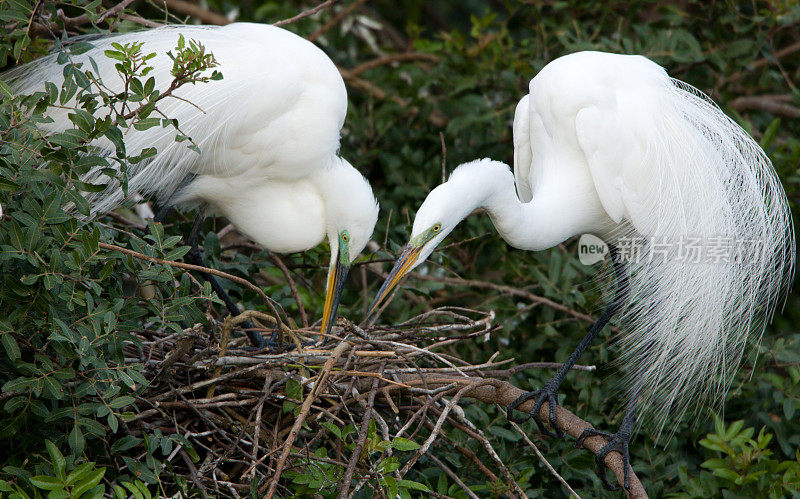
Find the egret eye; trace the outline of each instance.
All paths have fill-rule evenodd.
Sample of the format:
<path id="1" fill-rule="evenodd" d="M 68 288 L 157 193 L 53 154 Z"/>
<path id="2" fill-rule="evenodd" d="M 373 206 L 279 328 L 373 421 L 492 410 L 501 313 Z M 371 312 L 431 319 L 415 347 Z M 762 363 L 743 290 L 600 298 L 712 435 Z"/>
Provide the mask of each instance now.
<path id="1" fill-rule="evenodd" d="M 343 233 L 341 237 L 344 242 L 349 242 L 349 234 L 345 233 Z"/>
<path id="2" fill-rule="evenodd" d="M 441 228 L 441 224 L 439 222 L 432 227 L 432 229 L 434 232 L 438 232 Z"/>

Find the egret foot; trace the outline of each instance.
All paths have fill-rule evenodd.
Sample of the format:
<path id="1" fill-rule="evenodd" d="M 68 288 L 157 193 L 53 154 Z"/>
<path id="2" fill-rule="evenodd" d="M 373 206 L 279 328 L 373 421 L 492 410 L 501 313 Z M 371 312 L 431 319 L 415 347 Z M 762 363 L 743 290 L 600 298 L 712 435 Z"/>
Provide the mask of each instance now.
<path id="1" fill-rule="evenodd" d="M 515 423 L 522 423 L 532 419 L 535 421 L 541 433 L 554 438 L 563 438 L 564 434 L 557 422 L 556 413 L 558 389 L 558 385 L 553 383 L 547 382 L 544 387 L 535 391 L 528 392 L 520 396 L 506 408 L 508 420 Z M 513 411 L 525 402 L 532 399 L 536 401 L 527 416 L 519 417 L 513 415 Z M 549 412 L 549 424 L 553 431 L 546 428 L 540 416 L 540 412 L 541 406 L 547 401 Z"/>
<path id="2" fill-rule="evenodd" d="M 558 389 L 568 373 L 588 346 L 621 306 L 627 294 L 628 285 L 624 267 L 617 255 L 617 248 L 609 243 L 609 252 L 617 280 L 617 289 L 614 299 L 601 316 L 591 327 L 585 336 L 551 379 L 540 390 L 529 392 L 520 396 L 507 407 L 507 417 L 510 421 L 518 423 L 533 419 L 542 433 L 555 438 L 562 438 L 564 434 L 557 424 L 556 413 Z M 535 403 L 527 418 L 517 418 L 512 415 L 513 411 L 523 403 L 534 398 Z M 549 422 L 554 431 L 547 430 L 544 425 L 539 414 L 543 402 L 548 402 L 549 408 Z"/>
<path id="3" fill-rule="evenodd" d="M 604 459 L 611 452 L 617 451 L 622 457 L 624 469 L 623 485 L 626 490 L 630 490 L 630 469 L 629 442 L 633 433 L 633 428 L 636 416 L 637 401 L 641 386 L 637 381 L 633 392 L 629 395 L 624 418 L 617 433 L 613 434 L 592 428 L 585 429 L 578 438 L 576 442 L 576 447 L 582 447 L 585 439 L 594 436 L 602 436 L 609 442 L 595 454 L 595 460 L 598 468 L 597 472 L 604 486 L 609 490 L 618 490 L 619 486 L 612 486 L 607 479 L 607 469 Z"/>
<path id="4" fill-rule="evenodd" d="M 604 446 L 596 453 L 595 458 L 597 466 L 597 472 L 605 488 L 612 491 L 619 490 L 619 486 L 612 485 L 607 478 L 607 467 L 604 460 L 607 455 L 611 452 L 618 452 L 622 458 L 624 469 L 624 481 L 623 485 L 626 490 L 630 490 L 630 482 L 629 478 L 630 470 L 629 443 L 631 436 L 631 428 L 624 421 L 618 432 L 613 434 L 593 428 L 586 428 L 581 434 L 575 443 L 576 447 L 581 447 L 586 438 L 596 436 L 601 436 L 607 439 L 608 443 Z"/>

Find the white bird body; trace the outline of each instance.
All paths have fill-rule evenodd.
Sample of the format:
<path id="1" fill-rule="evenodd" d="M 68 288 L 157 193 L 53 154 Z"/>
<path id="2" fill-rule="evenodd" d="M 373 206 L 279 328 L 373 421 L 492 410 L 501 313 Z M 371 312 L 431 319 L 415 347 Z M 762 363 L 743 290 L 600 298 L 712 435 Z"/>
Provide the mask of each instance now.
<path id="1" fill-rule="evenodd" d="M 375 302 L 379 302 L 404 273 L 423 262 L 457 223 L 478 207 L 485 207 L 500 235 L 513 247 L 541 251 L 582 233 L 593 233 L 616 245 L 645 237 L 638 254 L 625 256 L 629 278 L 620 339 L 623 369 L 628 371 L 627 390 L 642 397 L 641 405 L 655 420 L 657 433 L 704 398 L 721 402 L 742 356 L 749 334 L 758 339 L 791 281 L 795 257 L 793 228 L 785 194 L 767 156 L 751 138 L 700 92 L 669 77 L 664 69 L 644 57 L 582 51 L 550 62 L 530 83 L 530 92 L 517 105 L 514 121 L 514 175 L 505 164 L 483 159 L 459 166 L 445 183 L 432 190 L 415 216 L 411 241 Z M 709 246 L 714 240 L 737 244 L 725 258 L 693 263 L 676 259 L 687 239 L 698 239 Z"/>
<path id="2" fill-rule="evenodd" d="M 230 219 L 239 230 L 269 250 L 287 252 L 307 250 L 319 244 L 328 233 L 342 230 L 326 218 L 331 202 L 346 202 L 362 226 L 356 241 L 366 243 L 377 215 L 376 203 L 366 180 L 348 163 L 337 156 L 339 137 L 347 109 L 346 89 L 338 70 L 326 54 L 312 43 L 285 30 L 267 25 L 237 23 L 222 27 L 204 26 L 172 26 L 92 40 L 95 48 L 72 59 L 88 70 L 90 56 L 97 62 L 103 83 L 115 92 L 123 91 L 123 82 L 114 69 L 114 61 L 102 55 L 113 43 L 144 42 L 142 53 L 157 53 L 149 62 L 158 87 L 164 91 L 171 82 L 172 61 L 166 53 L 176 46 L 179 34 L 202 43 L 215 56 L 224 79 L 178 88 L 173 94 L 182 99 L 164 98 L 157 106 L 166 116 L 177 119 L 181 128 L 201 149 L 200 155 L 186 149 L 186 144 L 173 141 L 177 132 L 156 127 L 143 131 L 128 129 L 124 137 L 127 153 L 134 156 L 149 146 L 159 151 L 153 161 L 130 166 L 129 192 L 155 194 L 162 202 L 179 203 L 206 202 Z M 44 81 L 61 82 L 61 68 L 52 55 L 11 71 L 7 76 L 17 93 L 31 93 L 44 88 Z M 121 189 L 114 188 L 90 198 L 94 211 L 105 212 L 123 201 Z M 343 172 L 352 183 L 346 197 L 330 195 L 330 170 Z M 54 123 L 44 125 L 51 133 L 72 127 L 65 109 L 51 108 L 48 112 Z M 113 145 L 105 138 L 97 140 L 96 146 L 113 152 Z M 183 185 L 188 174 L 197 176 L 188 185 Z"/>
<path id="3" fill-rule="evenodd" d="M 360 253 L 368 241 L 377 219 L 378 207 L 367 179 L 337 154 L 347 107 L 346 90 L 340 72 L 324 52 L 308 41 L 288 31 L 268 25 L 237 23 L 226 26 L 170 26 L 91 40 L 94 48 L 71 59 L 96 74 L 89 58 L 95 61 L 102 83 L 116 93 L 125 90 L 114 66 L 116 61 L 103 55 L 115 43 L 143 42 L 142 54 L 156 53 L 148 62 L 154 70 L 143 78 L 155 77 L 156 87 L 164 92 L 171 83 L 173 62 L 167 53 L 175 50 L 180 35 L 203 44 L 216 59 L 222 80 L 182 86 L 156 104 L 165 117 L 177 119 L 180 129 L 201 149 L 199 154 L 189 149 L 186 142 L 175 142 L 176 130 L 157 126 L 140 132 L 130 127 L 123 135 L 128 156 L 154 146 L 159 154 L 150 159 L 128 166 L 128 195 L 153 194 L 164 204 L 206 204 L 226 217 L 244 234 L 270 251 L 293 252 L 311 249 L 327 237 L 331 247 L 331 276 L 340 253 L 348 257 L 345 267 Z M 61 87 L 63 68 L 52 55 L 14 69 L 2 76 L 18 94 L 44 90 L 44 82 L 51 81 Z M 87 195 L 93 212 L 106 212 L 125 200 L 118 182 L 112 182 L 104 192 Z M 53 123 L 42 125 L 47 131 L 58 132 L 74 127 L 67 117 L 69 109 L 50 107 L 47 112 Z M 110 141 L 102 137 L 91 144 L 110 156 L 116 150 Z M 98 167 L 83 179 L 100 183 L 109 182 Z M 348 242 L 348 248 L 340 248 L 340 240 Z M 100 109 L 95 115 L 104 115 L 108 109 Z M 66 107 L 74 106 L 75 98 Z"/>

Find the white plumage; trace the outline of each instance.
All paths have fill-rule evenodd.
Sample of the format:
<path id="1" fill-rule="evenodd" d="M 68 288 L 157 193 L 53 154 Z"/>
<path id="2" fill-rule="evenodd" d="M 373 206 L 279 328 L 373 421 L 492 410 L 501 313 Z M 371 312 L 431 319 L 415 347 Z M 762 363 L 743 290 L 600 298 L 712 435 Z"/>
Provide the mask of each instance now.
<path id="1" fill-rule="evenodd" d="M 113 43 L 143 42 L 142 54 L 157 53 L 150 61 L 157 87 L 164 91 L 172 81 L 172 61 L 166 53 L 175 48 L 180 35 L 203 44 L 216 57 L 223 80 L 179 87 L 173 94 L 177 97 L 160 100 L 157 106 L 167 117 L 177 119 L 180 127 L 200 148 L 200 155 L 175 140 L 175 129 L 156 127 L 143 131 L 128 129 L 123 137 L 128 155 L 138 155 L 144 148 L 155 147 L 158 153 L 153 159 L 129 166 L 129 194 L 151 194 L 167 205 L 206 203 L 230 220 L 238 230 L 271 251 L 292 252 L 310 249 L 328 237 L 332 253 L 326 309 L 334 314 L 339 297 L 333 297 L 332 283 L 341 290 L 345 272 L 336 274 L 336 261 L 347 267 L 367 243 L 377 219 L 378 207 L 367 180 L 338 154 L 339 137 L 347 109 L 346 89 L 338 70 L 324 52 L 306 40 L 278 27 L 238 22 L 224 27 L 196 26 L 170 26 L 133 33 L 105 37 L 91 41 L 94 48 L 71 59 L 91 70 L 90 57 L 96 62 L 103 83 L 116 92 L 123 91 L 123 83 L 113 67 L 116 61 L 102 55 Z M 13 70 L 2 76 L 18 94 L 43 90 L 45 81 L 62 84 L 62 69 L 54 54 Z M 122 191 L 116 182 L 103 192 L 89 197 L 93 212 L 105 212 L 124 201 Z M 54 107 L 47 111 L 53 122 L 44 126 L 48 132 L 61 131 L 72 127 L 67 116 L 68 110 Z M 115 147 L 105 138 L 92 143 L 109 156 Z M 98 170 L 85 177 L 90 181 L 108 182 Z M 346 241 L 348 248 L 340 248 L 340 241 Z"/>
<path id="2" fill-rule="evenodd" d="M 517 105 L 514 122 L 514 176 L 504 164 L 484 159 L 457 167 L 448 180 L 430 193 L 416 215 L 410 245 L 376 299 L 377 305 L 404 273 L 423 262 L 457 223 L 478 207 L 485 207 L 500 235 L 519 249 L 543 250 L 581 233 L 593 233 L 618 246 L 644 238 L 639 255 L 627 255 L 628 291 L 622 310 L 621 361 L 628 374 L 625 385 L 655 420 L 659 432 L 703 399 L 722 401 L 750 337 L 757 341 L 791 281 L 795 255 L 793 228 L 785 194 L 767 156 L 746 132 L 696 89 L 669 77 L 664 69 L 644 57 L 582 51 L 550 62 L 530 83 L 530 92 Z M 681 250 L 691 239 L 718 256 L 696 263 L 679 257 Z"/>

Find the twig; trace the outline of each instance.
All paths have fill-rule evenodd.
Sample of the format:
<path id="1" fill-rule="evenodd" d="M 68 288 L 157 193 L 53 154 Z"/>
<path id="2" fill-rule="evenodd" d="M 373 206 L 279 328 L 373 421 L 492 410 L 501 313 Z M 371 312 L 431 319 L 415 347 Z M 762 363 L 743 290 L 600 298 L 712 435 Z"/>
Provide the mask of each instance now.
<path id="1" fill-rule="evenodd" d="M 789 104 L 791 97 L 790 95 L 757 95 L 755 96 L 742 96 L 737 98 L 730 102 L 730 106 L 737 111 L 752 110 L 762 110 L 777 115 L 795 119 L 800 117 L 800 108 Z"/>
<path id="2" fill-rule="evenodd" d="M 321 36 L 344 19 L 347 16 L 369 0 L 356 0 L 336 14 L 326 23 L 320 28 L 307 37 L 308 41 L 314 42 Z"/>
<path id="3" fill-rule="evenodd" d="M 364 72 L 377 67 L 395 62 L 403 62 L 419 60 L 423 60 L 435 63 L 440 61 L 439 57 L 423 52 L 405 52 L 385 55 L 360 64 L 352 69 L 347 70 L 348 78 L 354 78 L 359 76 Z"/>
<path id="4" fill-rule="evenodd" d="M 505 381 L 486 379 L 480 384 L 475 383 L 481 378 L 450 376 L 431 376 L 424 380 L 425 386 L 430 387 L 452 384 L 465 387 L 458 392 L 468 397 L 487 403 L 496 404 L 504 407 L 510 404 L 525 392 Z M 591 425 L 563 407 L 559 405 L 556 409 L 556 416 L 557 424 L 568 434 L 577 439 L 585 429 L 591 427 Z M 624 475 L 624 467 L 621 458 L 618 453 L 609 453 L 604 460 L 606 464 L 616 477 L 619 483 L 623 483 Z M 636 498 L 646 498 L 647 494 L 638 478 L 631 470 L 629 475 L 630 485 L 629 497 Z M 586 438 L 582 446 L 595 454 L 608 442 L 600 436 Z M 415 375 L 397 375 L 400 381 L 411 386 L 418 386 L 423 384 Z M 540 413 L 543 420 L 549 421 L 549 403 L 544 403 L 541 408 Z M 530 411 L 535 401 L 526 401 L 518 409 L 523 412 Z M 393 385 L 386 389 L 396 389 Z"/>
<path id="5" fill-rule="evenodd" d="M 127 254 L 140 259 L 163 265 L 206 273 L 227 279 L 245 286 L 254 291 L 259 295 L 267 306 L 273 311 L 280 330 L 283 331 L 285 327 L 279 316 L 278 312 L 274 305 L 260 287 L 243 278 L 236 276 L 214 269 L 202 266 L 167 260 L 150 256 L 125 248 L 116 245 L 100 242 L 99 247 L 105 249 L 117 251 Z"/>
<path id="6" fill-rule="evenodd" d="M 332 6 L 337 0 L 328 0 L 313 8 L 309 9 L 298 14 L 290 18 L 279 21 L 273 24 L 275 26 L 281 26 L 292 23 L 304 18 L 312 15 L 327 7 Z"/>
<path id="7" fill-rule="evenodd" d="M 556 478 L 568 491 L 572 495 L 579 499 L 580 497 L 570 486 L 566 481 L 552 466 L 542 454 L 534 443 L 530 439 L 524 431 L 514 422 L 509 422 L 523 438 L 526 443 L 531 447 L 543 463 Z"/>
<path id="8" fill-rule="evenodd" d="M 315 383 L 302 405 L 299 413 L 286 439 L 283 444 L 283 450 L 278 460 L 273 478 L 269 483 L 269 488 L 265 497 L 270 498 L 274 495 L 279 479 L 292 445 L 299 432 L 311 406 L 316 397 L 318 392 L 326 382 L 333 366 L 343 352 L 352 346 L 349 342 L 342 340 L 334 350 L 328 360 L 323 367 L 319 381 Z M 258 492 L 263 493 L 263 489 Z"/>
<path id="9" fill-rule="evenodd" d="M 208 499 L 209 496 L 207 490 L 200 477 L 196 468 L 188 455 L 185 450 L 181 449 L 180 454 L 190 471 L 193 480 L 200 490 L 203 498 Z"/>
<path id="10" fill-rule="evenodd" d="M 541 304 L 566 313 L 574 317 L 590 323 L 594 323 L 596 319 L 547 298 L 532 293 L 526 290 L 504 285 L 500 285 L 485 281 L 426 275 L 413 272 L 411 274 L 414 278 L 425 281 L 434 281 L 448 284 L 495 290 L 508 295 L 524 298 L 533 303 L 537 304 Z M 618 328 L 612 327 L 615 332 L 619 332 Z"/>
<path id="11" fill-rule="evenodd" d="M 366 408 L 362 419 L 357 441 L 344 475 L 339 483 L 339 490 L 338 499 L 346 499 L 350 488 L 351 482 L 356 465 L 360 459 L 367 434 L 377 391 L 379 379 L 377 377 L 373 382 L 369 395 Z M 379 368 L 379 374 L 382 374 L 385 363 L 384 361 Z"/>
<path id="12" fill-rule="evenodd" d="M 480 498 L 459 478 L 457 474 L 453 472 L 450 468 L 432 454 L 428 454 L 426 457 L 435 464 L 447 474 L 460 488 L 471 498 L 476 499 Z"/>
<path id="13" fill-rule="evenodd" d="M 193 17 L 207 24 L 222 25 L 226 25 L 233 22 L 223 15 L 204 8 L 197 4 L 184 0 L 152 0 L 154 4 L 165 7 L 170 10 Z"/>
<path id="14" fill-rule="evenodd" d="M 441 162 L 442 183 L 446 183 L 446 144 L 444 136 L 440 130 L 439 135 L 441 145 L 441 149 L 442 153 Z"/>
<path id="15" fill-rule="evenodd" d="M 299 313 L 301 317 L 302 328 L 307 328 L 309 325 L 308 318 L 295 282 L 291 276 L 290 272 L 280 257 L 273 253 L 270 253 L 271 258 L 281 271 L 286 279 L 293 297 L 297 305 Z"/>

